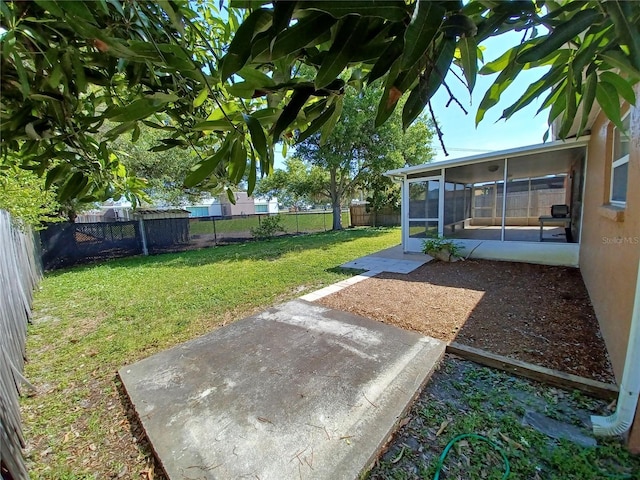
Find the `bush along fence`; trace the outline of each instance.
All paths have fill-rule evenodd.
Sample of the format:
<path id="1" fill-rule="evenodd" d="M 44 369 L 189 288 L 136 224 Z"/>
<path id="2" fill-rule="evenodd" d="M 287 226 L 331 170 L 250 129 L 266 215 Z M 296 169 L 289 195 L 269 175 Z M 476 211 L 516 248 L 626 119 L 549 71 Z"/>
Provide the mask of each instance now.
<path id="1" fill-rule="evenodd" d="M 268 223 L 273 223 L 275 216 L 266 214 L 229 217 L 163 218 L 126 221 L 91 223 L 55 223 L 40 232 L 43 265 L 46 271 L 74 265 L 130 256 L 175 252 L 245 241 L 256 238 L 327 231 L 332 227 L 332 212 L 296 212 L 277 215 L 278 229 L 264 229 L 262 225 L 266 218 Z M 349 226 L 349 213 L 344 211 L 342 219 L 343 226 Z M 270 235 L 264 235 L 265 231 L 270 231 Z"/>
<path id="2" fill-rule="evenodd" d="M 31 313 L 32 293 L 41 276 L 41 269 L 37 260 L 35 237 L 28 231 L 22 231 L 14 226 L 7 212 L 0 210 L 0 463 L 1 477 L 20 480 L 29 478 L 24 462 L 22 451 L 24 440 L 21 429 L 19 397 L 20 387 L 29 385 L 22 375 L 26 356 L 26 340 L 27 324 Z"/>

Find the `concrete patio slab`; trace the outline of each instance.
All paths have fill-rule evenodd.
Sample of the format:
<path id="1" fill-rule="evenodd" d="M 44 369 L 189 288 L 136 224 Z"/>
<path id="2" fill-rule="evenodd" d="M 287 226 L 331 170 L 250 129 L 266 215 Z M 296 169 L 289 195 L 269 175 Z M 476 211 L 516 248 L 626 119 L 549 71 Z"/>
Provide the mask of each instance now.
<path id="1" fill-rule="evenodd" d="M 359 269 L 377 273 L 385 272 L 407 274 L 418 268 L 431 260 L 433 257 L 420 253 L 404 253 L 401 245 L 399 245 L 353 260 L 340 266 L 346 268 Z"/>
<path id="2" fill-rule="evenodd" d="M 354 479 L 372 463 L 412 400 L 429 378 L 445 351 L 445 343 L 358 316 L 325 308 L 302 300 L 295 300 L 245 319 L 121 369 L 119 373 L 158 459 L 170 479 L 238 479 L 243 478 L 278 479 Z"/>

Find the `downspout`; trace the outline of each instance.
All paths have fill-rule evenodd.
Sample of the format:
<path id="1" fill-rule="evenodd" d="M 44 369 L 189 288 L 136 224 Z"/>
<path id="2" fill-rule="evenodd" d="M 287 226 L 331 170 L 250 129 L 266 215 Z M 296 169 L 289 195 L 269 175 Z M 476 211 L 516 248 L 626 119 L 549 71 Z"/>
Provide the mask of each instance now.
<path id="1" fill-rule="evenodd" d="M 638 402 L 638 397 L 640 393 L 640 261 L 638 267 L 638 277 L 636 283 L 635 296 L 628 343 L 622 380 L 620 385 L 616 411 L 610 416 L 591 416 L 593 434 L 601 436 L 615 436 L 623 434 L 629 430 L 633 422 Z"/>

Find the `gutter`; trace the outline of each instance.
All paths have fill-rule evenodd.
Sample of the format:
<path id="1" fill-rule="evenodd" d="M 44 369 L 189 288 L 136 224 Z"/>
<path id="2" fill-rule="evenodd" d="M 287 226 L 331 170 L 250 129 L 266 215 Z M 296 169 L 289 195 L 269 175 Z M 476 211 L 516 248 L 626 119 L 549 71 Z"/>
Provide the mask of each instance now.
<path id="1" fill-rule="evenodd" d="M 404 174 L 391 173 L 391 170 L 387 172 L 383 173 L 383 175 L 389 178 L 393 181 L 397 183 L 401 183 L 404 180 L 405 176 Z"/>
<path id="2" fill-rule="evenodd" d="M 640 262 L 639 262 L 634 303 L 627 349 L 622 381 L 620 385 L 616 411 L 609 417 L 597 416 L 591 416 L 591 420 L 594 434 L 601 436 L 615 436 L 623 434 L 629 430 L 633 422 L 640 394 Z"/>

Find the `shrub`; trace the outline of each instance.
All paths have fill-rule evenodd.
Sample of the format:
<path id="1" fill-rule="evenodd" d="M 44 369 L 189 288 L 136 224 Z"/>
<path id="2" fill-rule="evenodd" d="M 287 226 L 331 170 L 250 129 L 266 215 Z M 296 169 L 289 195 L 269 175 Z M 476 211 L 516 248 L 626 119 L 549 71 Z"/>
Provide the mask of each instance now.
<path id="1" fill-rule="evenodd" d="M 423 241 L 423 253 L 427 254 L 437 259 L 452 262 L 463 258 L 461 254 L 461 247 L 452 240 L 447 239 L 441 236 L 437 236 Z"/>
<path id="2" fill-rule="evenodd" d="M 259 240 L 270 239 L 274 237 L 276 233 L 281 232 L 287 232 L 282 224 L 282 216 L 278 214 L 274 216 L 267 216 L 261 219 L 260 224 L 257 228 L 251 228 L 251 232 L 252 236 Z"/>

